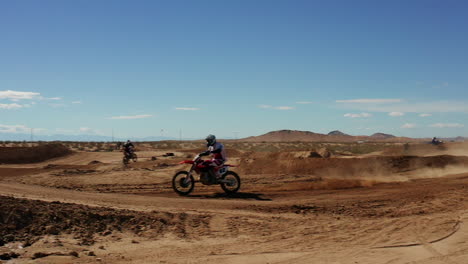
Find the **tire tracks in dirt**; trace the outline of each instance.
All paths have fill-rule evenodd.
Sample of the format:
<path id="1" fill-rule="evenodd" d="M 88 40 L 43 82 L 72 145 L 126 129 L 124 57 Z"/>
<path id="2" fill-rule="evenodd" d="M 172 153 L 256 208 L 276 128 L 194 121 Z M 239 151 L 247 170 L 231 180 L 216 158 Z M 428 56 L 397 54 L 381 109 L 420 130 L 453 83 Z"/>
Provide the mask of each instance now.
<path id="1" fill-rule="evenodd" d="M 250 205 L 253 201 L 233 200 L 202 199 L 170 197 L 148 196 L 125 194 L 106 193 L 86 192 L 30 185 L 14 183 L 0 183 L 0 195 L 11 196 L 18 198 L 23 198 L 39 200 L 51 202 L 56 201 L 100 207 L 107 207 L 117 209 L 125 209 L 137 211 L 160 211 L 183 212 L 196 214 L 205 213 L 254 217 L 271 217 L 272 214 L 245 210 L 237 208 L 240 205 Z M 297 218 L 296 214 L 282 214 L 281 218 Z"/>
<path id="2" fill-rule="evenodd" d="M 439 242 L 450 237 L 460 230 L 461 221 L 457 220 L 451 232 L 448 233 L 448 234 L 436 239 L 428 241 L 418 233 L 413 230 L 412 231 L 418 242 L 414 243 L 400 244 L 393 245 L 379 246 L 371 247 L 374 249 L 398 248 L 408 247 L 421 246 L 429 245 L 434 243 Z M 381 230 L 382 231 L 375 235 L 377 236 L 381 234 L 385 232 L 387 230 Z"/>

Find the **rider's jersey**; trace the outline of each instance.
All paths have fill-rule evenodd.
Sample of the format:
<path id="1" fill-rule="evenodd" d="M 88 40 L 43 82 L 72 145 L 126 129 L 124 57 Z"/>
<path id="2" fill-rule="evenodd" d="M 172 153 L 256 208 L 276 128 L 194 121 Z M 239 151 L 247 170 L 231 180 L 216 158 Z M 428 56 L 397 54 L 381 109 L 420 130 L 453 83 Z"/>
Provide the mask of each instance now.
<path id="1" fill-rule="evenodd" d="M 216 142 L 213 146 L 209 146 L 208 149 L 213 155 L 213 159 L 218 160 L 222 160 L 224 163 L 227 159 L 227 158 L 223 144 Z"/>
<path id="2" fill-rule="evenodd" d="M 125 151 L 128 152 L 129 152 L 133 151 L 134 147 L 133 143 L 125 143 L 123 146 Z"/>

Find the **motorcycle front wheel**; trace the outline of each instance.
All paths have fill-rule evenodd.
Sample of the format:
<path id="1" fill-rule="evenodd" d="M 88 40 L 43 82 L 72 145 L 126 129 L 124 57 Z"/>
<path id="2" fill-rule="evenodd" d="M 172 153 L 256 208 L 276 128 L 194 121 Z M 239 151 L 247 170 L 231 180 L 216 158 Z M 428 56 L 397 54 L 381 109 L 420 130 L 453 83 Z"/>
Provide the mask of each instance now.
<path id="1" fill-rule="evenodd" d="M 186 171 L 181 171 L 177 173 L 173 176 L 172 182 L 172 186 L 175 192 L 180 195 L 184 196 L 187 195 L 193 191 L 195 184 L 195 182 L 193 176 L 191 175 Z"/>
<path id="2" fill-rule="evenodd" d="M 137 154 L 133 153 L 132 158 L 133 162 L 137 162 L 138 156 L 137 158 Z"/>
<path id="3" fill-rule="evenodd" d="M 229 171 L 223 175 L 221 179 L 221 183 L 220 184 L 223 190 L 228 194 L 232 194 L 237 192 L 240 188 L 241 183 L 240 178 L 235 172 Z"/>

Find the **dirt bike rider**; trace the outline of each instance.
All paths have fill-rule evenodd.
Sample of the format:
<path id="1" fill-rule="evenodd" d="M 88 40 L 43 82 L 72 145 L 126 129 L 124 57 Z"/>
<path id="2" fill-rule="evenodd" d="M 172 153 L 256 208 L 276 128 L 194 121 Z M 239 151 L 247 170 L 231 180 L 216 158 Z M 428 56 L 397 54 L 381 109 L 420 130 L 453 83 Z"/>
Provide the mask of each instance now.
<path id="1" fill-rule="evenodd" d="M 216 139 L 215 135 L 210 134 L 204 139 L 208 142 L 207 143 L 208 150 L 200 154 L 200 156 L 206 156 L 211 154 L 213 159 L 205 161 L 205 165 L 211 167 L 210 172 L 212 179 L 215 179 L 215 177 L 219 177 L 218 172 L 218 168 L 219 168 L 225 163 L 227 159 L 225 151 L 223 144 L 220 143 L 216 141 Z"/>
<path id="2" fill-rule="evenodd" d="M 123 144 L 123 146 L 124 154 L 130 156 L 130 158 L 133 154 L 135 147 L 133 143 L 129 140 L 127 140 L 127 142 Z"/>
<path id="3" fill-rule="evenodd" d="M 434 145 L 437 145 L 442 143 L 444 143 L 435 137 L 434 136 L 431 143 Z"/>

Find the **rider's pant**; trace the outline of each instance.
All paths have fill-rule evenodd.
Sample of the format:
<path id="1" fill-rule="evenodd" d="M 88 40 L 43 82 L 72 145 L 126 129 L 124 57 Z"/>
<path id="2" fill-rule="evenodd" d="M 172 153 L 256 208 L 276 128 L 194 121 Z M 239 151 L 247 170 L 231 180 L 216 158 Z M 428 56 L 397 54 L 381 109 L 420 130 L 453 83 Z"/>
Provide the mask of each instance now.
<path id="1" fill-rule="evenodd" d="M 219 176 L 218 173 L 219 168 L 221 168 L 220 166 L 224 164 L 225 161 L 221 159 L 211 159 L 213 160 L 208 160 L 203 163 L 206 165 L 211 167 L 211 170 L 214 174 L 214 176 Z"/>
<path id="2" fill-rule="evenodd" d="M 225 161 L 221 159 L 210 159 L 212 160 L 208 160 L 204 161 L 204 164 L 205 166 L 216 167 L 223 165 Z"/>

